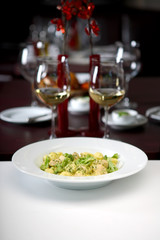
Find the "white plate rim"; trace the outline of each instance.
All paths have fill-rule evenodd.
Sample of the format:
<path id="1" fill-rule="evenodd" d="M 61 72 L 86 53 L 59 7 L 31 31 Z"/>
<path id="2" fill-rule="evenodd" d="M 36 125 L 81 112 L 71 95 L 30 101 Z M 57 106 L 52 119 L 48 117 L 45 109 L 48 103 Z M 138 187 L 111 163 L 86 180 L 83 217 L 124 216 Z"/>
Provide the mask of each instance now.
<path id="1" fill-rule="evenodd" d="M 158 121 L 160 120 L 154 117 L 154 112 L 156 111 L 160 111 L 160 106 L 154 106 L 156 107 L 152 107 L 148 109 L 147 110 L 145 115 L 147 116 L 145 117 L 151 117 L 149 118 L 153 119 L 157 121 Z"/>
<path id="2" fill-rule="evenodd" d="M 33 122 L 31 123 L 44 122 L 42 121 L 47 121 L 51 119 L 51 110 L 45 107 L 35 106 L 24 106 L 22 107 L 15 107 L 4 110 L 0 113 L 0 119 L 7 122 L 22 124 L 28 124 L 28 123 L 27 119 L 21 120 L 20 121 L 16 119 L 9 117 L 10 114 L 17 112 L 26 111 L 30 111 L 31 109 L 33 113 L 34 110 L 38 111 L 37 110 L 41 112 L 42 115 L 42 111 L 46 112 L 46 115 L 48 112 L 48 115 L 37 119 Z"/>
<path id="3" fill-rule="evenodd" d="M 81 185 L 82 189 L 83 187 L 87 187 L 83 184 L 88 184 L 88 188 L 94 184 L 106 184 L 110 181 L 130 176 L 142 170 L 146 166 L 148 159 L 147 155 L 140 149 L 134 146 L 127 143 L 122 142 L 115 140 L 111 140 L 98 138 L 84 137 L 72 137 L 68 138 L 59 138 L 51 140 L 45 140 L 30 144 L 22 148 L 15 152 L 12 158 L 13 165 L 20 171 L 27 174 L 43 179 L 50 181 L 57 185 L 57 184 L 64 188 L 66 184 L 70 184 L 69 188 L 72 188 L 72 185 L 76 186 Z M 123 166 L 116 172 L 99 176 L 81 177 L 75 177 L 61 176 L 47 173 L 42 171 L 39 167 L 42 160 L 42 156 L 52 151 L 60 151 L 60 149 L 69 149 L 70 153 L 72 148 L 74 153 L 77 145 L 77 149 L 84 149 L 84 147 L 78 147 L 82 142 L 86 149 L 91 152 L 91 148 L 95 152 L 99 150 L 101 152 L 108 146 L 107 152 L 114 153 L 118 152 L 120 154 L 122 159 L 119 160 L 123 163 Z M 126 160 L 126 155 L 127 153 L 131 155 Z M 119 151 L 113 149 L 117 146 Z M 38 155 L 37 149 L 41 149 Z M 102 152 L 105 154 L 106 150 Z M 88 142 L 88 148 L 86 146 Z M 99 143 L 101 145 L 98 147 Z"/>

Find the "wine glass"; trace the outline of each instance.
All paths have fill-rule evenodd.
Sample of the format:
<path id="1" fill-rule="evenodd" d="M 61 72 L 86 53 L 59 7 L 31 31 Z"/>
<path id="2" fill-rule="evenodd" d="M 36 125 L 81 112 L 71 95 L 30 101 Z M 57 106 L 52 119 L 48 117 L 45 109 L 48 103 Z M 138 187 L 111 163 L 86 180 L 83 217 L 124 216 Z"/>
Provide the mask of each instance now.
<path id="1" fill-rule="evenodd" d="M 123 59 L 123 65 L 125 78 L 125 82 L 126 86 L 125 87 L 126 91 L 125 98 L 115 107 L 120 108 L 133 108 L 133 109 L 137 108 L 137 103 L 135 102 L 131 102 L 128 96 L 129 83 L 131 79 L 133 79 L 139 72 L 141 68 L 141 64 L 140 59 L 141 55 L 140 53 L 139 44 L 135 41 L 131 41 L 131 43 L 129 44 L 122 44 L 121 46 L 123 49 L 122 57 Z"/>
<path id="2" fill-rule="evenodd" d="M 19 55 L 19 61 L 18 59 L 19 65 L 19 69 L 21 74 L 26 80 L 30 82 L 31 86 L 31 91 L 32 95 L 31 106 L 37 106 L 38 104 L 33 89 L 34 76 L 35 74 L 37 63 L 37 57 L 42 57 L 50 56 L 51 53 L 53 56 L 57 56 L 59 52 L 58 53 L 58 48 L 51 46 L 52 45 L 48 46 L 48 48 L 49 52 L 47 54 L 45 43 L 39 40 L 36 44 L 34 44 L 31 42 L 29 42 L 21 44 L 21 47 Z"/>
<path id="3" fill-rule="evenodd" d="M 70 76 L 68 62 L 66 57 L 62 56 L 60 60 L 58 59 L 45 58 L 41 58 L 37 60 L 37 68 L 34 81 L 34 88 L 36 95 L 40 100 L 41 101 L 51 109 L 52 113 L 51 126 L 51 130 L 50 139 L 51 139 L 56 137 L 55 130 L 55 115 L 56 113 L 57 105 L 65 101 L 70 95 Z"/>
<path id="4" fill-rule="evenodd" d="M 89 93 L 90 97 L 97 103 L 103 107 L 104 107 L 105 115 L 105 126 L 104 137 L 102 138 L 109 138 L 108 118 L 108 114 L 109 110 L 112 106 L 116 104 L 124 97 L 125 91 L 124 73 L 123 69 L 122 62 L 116 63 L 116 61 L 102 61 L 102 59 L 100 63 L 97 63 L 99 62 L 94 63 L 92 68 L 91 71 L 91 80 L 90 84 Z"/>
<path id="5" fill-rule="evenodd" d="M 21 75 L 31 84 L 31 94 L 32 92 L 31 106 L 37 106 L 38 104 L 36 100 L 36 98 L 32 88 L 33 83 L 34 79 L 35 69 L 36 71 L 36 65 L 37 61 L 35 52 L 34 47 L 32 43 L 23 43 L 25 44 L 21 44 L 21 49 L 19 55 L 19 67 Z"/>

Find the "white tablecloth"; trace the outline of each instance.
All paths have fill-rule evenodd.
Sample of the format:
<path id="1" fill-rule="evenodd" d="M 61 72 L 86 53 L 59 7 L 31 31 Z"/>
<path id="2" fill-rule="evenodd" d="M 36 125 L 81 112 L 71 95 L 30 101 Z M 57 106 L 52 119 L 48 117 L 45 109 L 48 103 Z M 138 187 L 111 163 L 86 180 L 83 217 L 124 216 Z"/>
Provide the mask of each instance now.
<path id="1" fill-rule="evenodd" d="M 147 167 L 140 172 L 130 177 L 114 181 L 105 187 L 92 190 L 80 191 L 60 189 L 50 185 L 45 181 L 22 173 L 15 169 L 11 162 L 0 162 L 0 240 L 91 240 L 89 239 L 97 240 L 159 240 L 160 238 L 160 161 L 149 160 Z"/>

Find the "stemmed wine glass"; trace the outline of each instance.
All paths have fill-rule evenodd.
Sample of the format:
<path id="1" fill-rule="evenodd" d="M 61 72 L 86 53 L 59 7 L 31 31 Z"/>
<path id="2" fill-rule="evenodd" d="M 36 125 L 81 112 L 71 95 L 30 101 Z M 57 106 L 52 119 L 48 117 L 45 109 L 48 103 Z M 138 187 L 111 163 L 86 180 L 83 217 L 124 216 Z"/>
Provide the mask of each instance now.
<path id="1" fill-rule="evenodd" d="M 21 47 L 19 55 L 19 61 L 18 59 L 19 65 L 18 63 L 20 72 L 25 79 L 31 84 L 31 91 L 32 97 L 31 102 L 31 106 L 37 106 L 38 104 L 36 100 L 35 94 L 34 94 L 33 90 L 32 86 L 33 87 L 34 76 L 36 68 L 37 61 L 36 56 L 34 49 L 34 47 L 32 43 L 23 43 L 25 44 L 21 44 Z"/>
<path id="2" fill-rule="evenodd" d="M 137 108 L 137 103 L 133 102 L 131 102 L 128 96 L 129 84 L 130 80 L 134 78 L 139 72 L 141 68 L 141 63 L 140 59 L 141 55 L 140 53 L 139 44 L 135 41 L 131 41 L 131 43 L 127 44 L 121 44 L 121 46 L 123 49 L 122 57 L 123 59 L 123 65 L 125 78 L 125 82 L 126 86 L 125 87 L 126 91 L 125 98 L 115 107 L 120 108 L 133 108 L 133 109 Z M 117 44 L 118 46 L 118 43 Z"/>
<path id="3" fill-rule="evenodd" d="M 108 119 L 108 113 L 110 108 L 121 100 L 124 96 L 125 92 L 124 73 L 122 63 L 122 61 L 116 63 L 116 61 L 102 61 L 99 63 L 97 62 L 93 64 L 93 66 L 91 70 L 91 80 L 90 84 L 89 93 L 90 97 L 97 103 L 103 107 L 104 107 L 105 115 L 105 126 L 104 137 L 102 138 L 109 138 Z"/>
<path id="4" fill-rule="evenodd" d="M 68 62 L 66 57 L 62 56 L 60 60 L 59 59 L 43 58 L 38 59 L 37 68 L 34 81 L 34 89 L 37 96 L 40 100 L 41 101 L 50 108 L 52 112 L 51 129 L 50 139 L 54 138 L 56 137 L 55 130 L 55 117 L 57 105 L 65 101 L 70 95 L 70 76 Z"/>

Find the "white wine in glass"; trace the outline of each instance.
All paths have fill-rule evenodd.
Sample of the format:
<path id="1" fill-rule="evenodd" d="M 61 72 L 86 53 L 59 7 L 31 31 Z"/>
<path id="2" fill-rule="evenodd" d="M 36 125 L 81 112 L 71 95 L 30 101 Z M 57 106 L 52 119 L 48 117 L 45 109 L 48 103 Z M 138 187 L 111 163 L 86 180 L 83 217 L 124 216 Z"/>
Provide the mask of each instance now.
<path id="1" fill-rule="evenodd" d="M 51 132 L 50 139 L 54 138 L 56 137 L 55 130 L 55 116 L 57 105 L 65 101 L 70 95 L 70 76 L 67 58 L 64 56 L 62 56 L 61 60 L 55 59 L 44 58 L 40 58 L 38 61 L 38 65 L 34 82 L 34 86 L 35 92 L 38 98 L 46 105 L 51 108 L 52 112 L 52 117 Z"/>
<path id="2" fill-rule="evenodd" d="M 94 64 L 91 70 L 91 80 L 90 84 L 89 93 L 90 97 L 97 103 L 103 107 L 104 107 L 105 115 L 105 127 L 104 138 L 109 138 L 108 117 L 108 113 L 109 109 L 120 101 L 124 97 L 125 93 L 124 70 L 123 72 L 122 62 L 117 63 L 115 62 L 108 62 L 101 61 L 100 63 Z"/>

